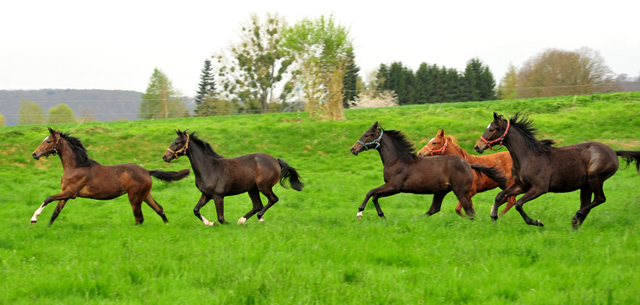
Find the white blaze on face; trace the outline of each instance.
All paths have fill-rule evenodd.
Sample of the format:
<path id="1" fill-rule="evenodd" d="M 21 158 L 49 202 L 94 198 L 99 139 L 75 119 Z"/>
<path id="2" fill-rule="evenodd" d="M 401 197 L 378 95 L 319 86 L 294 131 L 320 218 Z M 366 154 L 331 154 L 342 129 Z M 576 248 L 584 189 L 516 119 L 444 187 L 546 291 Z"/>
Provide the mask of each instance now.
<path id="1" fill-rule="evenodd" d="M 49 137 L 48 135 L 46 138 L 45 136 L 45 138 L 42 142 L 41 144 L 45 142 Z"/>
<path id="2" fill-rule="evenodd" d="M 435 137 L 431 139 L 427 144 L 428 144 L 434 141 L 435 139 Z"/>
<path id="3" fill-rule="evenodd" d="M 486 129 L 489 129 L 491 125 L 491 124 L 490 122 Z"/>

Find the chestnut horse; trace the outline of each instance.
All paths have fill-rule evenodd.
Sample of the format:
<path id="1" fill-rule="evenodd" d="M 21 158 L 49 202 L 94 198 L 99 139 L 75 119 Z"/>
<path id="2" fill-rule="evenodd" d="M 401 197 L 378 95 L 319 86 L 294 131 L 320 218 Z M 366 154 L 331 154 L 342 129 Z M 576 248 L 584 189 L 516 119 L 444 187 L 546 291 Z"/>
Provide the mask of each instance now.
<path id="1" fill-rule="evenodd" d="M 153 170 L 149 171 L 138 165 L 129 163 L 105 166 L 89 158 L 82 143 L 78 138 L 72 137 L 67 134 L 48 128 L 50 133 L 32 154 L 37 161 L 41 156 L 59 155 L 63 168 L 63 174 L 61 184 L 62 192 L 48 197 L 36 211 L 31 219 L 31 224 L 35 224 L 39 215 L 50 202 L 58 200 L 58 204 L 52 215 L 49 226 L 53 223 L 69 199 L 73 199 L 77 197 L 107 200 L 116 198 L 126 193 L 131 204 L 137 225 L 144 222 L 140 203 L 145 202 L 161 217 L 164 222 L 168 223 L 164 210 L 151 195 L 152 176 L 164 182 L 169 182 L 183 179 L 189 175 L 190 169 L 184 169 L 178 172 Z"/>
<path id="2" fill-rule="evenodd" d="M 550 140 L 544 140 L 540 141 L 535 138 L 536 129 L 532 126 L 532 122 L 529 118 L 518 113 L 508 120 L 494 112 L 493 119 L 475 146 L 476 151 L 481 153 L 486 149 L 497 143 L 506 146 L 513 160 L 512 175 L 515 183 L 497 195 L 491 213 L 492 219 L 497 220 L 497 210 L 504 197 L 525 194 L 516 201 L 516 209 L 528 225 L 543 226 L 542 221 L 530 219 L 523 209 L 523 204 L 548 192 L 562 193 L 580 190 L 580 208 L 572 219 L 572 226 L 577 230 L 593 208 L 605 202 L 606 198 L 603 191 L 603 184 L 610 177 L 615 174 L 619 167 L 618 157 L 622 157 L 627 163 L 636 162 L 636 168 L 640 173 L 640 151 L 616 151 L 602 143 L 590 141 L 563 147 L 553 147 L 554 142 Z"/>
<path id="3" fill-rule="evenodd" d="M 481 164 L 487 166 L 495 166 L 495 168 L 503 172 L 507 179 L 506 188 L 515 182 L 511 179 L 511 172 L 512 162 L 511 157 L 508 151 L 501 152 L 484 156 L 477 156 L 469 154 L 454 141 L 453 137 L 445 136 L 445 131 L 442 129 L 437 132 L 436 136 L 429 141 L 418 153 L 418 156 L 427 157 L 437 155 L 456 155 L 461 157 L 470 164 Z M 486 176 L 474 171 L 474 184 L 472 188 L 470 196 L 472 197 L 477 193 L 495 189 L 501 185 Z M 501 217 L 510 209 L 515 205 L 516 199 L 515 195 L 502 199 L 508 202 L 506 208 L 498 215 Z M 459 202 L 455 209 L 457 214 L 461 215 L 462 206 Z"/>
<path id="4" fill-rule="evenodd" d="M 452 190 L 460 202 L 467 216 L 473 219 L 475 215 L 470 196 L 473 180 L 473 169 L 478 170 L 489 176 L 493 179 L 504 184 L 506 180 L 499 171 L 479 164 L 470 164 L 457 156 L 451 155 L 438 158 L 421 158 L 413 153 L 413 146 L 400 131 L 392 130 L 382 131 L 377 121 L 371 127 L 364 132 L 360 138 L 351 148 L 351 152 L 357 156 L 360 152 L 371 149 L 378 149 L 384 168 L 383 173 L 385 184 L 369 191 L 360 207 L 356 217 L 360 219 L 368 201 L 371 197 L 380 218 L 385 218 L 378 202 L 378 198 L 389 196 L 399 193 L 434 194 L 431 207 L 425 215 L 432 215 L 440 211 L 441 205 L 444 198 Z"/>
<path id="5" fill-rule="evenodd" d="M 281 159 L 277 159 L 265 153 L 254 153 L 233 158 L 226 158 L 216 153 L 208 143 L 196 137 L 195 132 L 191 134 L 177 130 L 178 137 L 173 141 L 163 156 L 164 162 L 169 162 L 181 156 L 187 156 L 190 162 L 196 177 L 195 184 L 202 194 L 194 209 L 194 213 L 205 225 L 214 226 L 216 222 L 211 222 L 201 215 L 200 209 L 213 198 L 216 208 L 218 222 L 226 224 L 224 216 L 224 197 L 248 192 L 253 204 L 252 210 L 238 220 L 238 224 L 245 225 L 246 220 L 256 213 L 260 223 L 264 221 L 263 214 L 278 201 L 278 197 L 273 193 L 272 188 L 279 181 L 283 187 L 287 187 L 283 182 L 288 179 L 292 188 L 300 192 L 304 185 L 298 172 Z M 267 205 L 263 206 L 259 193 L 264 194 L 268 199 Z"/>

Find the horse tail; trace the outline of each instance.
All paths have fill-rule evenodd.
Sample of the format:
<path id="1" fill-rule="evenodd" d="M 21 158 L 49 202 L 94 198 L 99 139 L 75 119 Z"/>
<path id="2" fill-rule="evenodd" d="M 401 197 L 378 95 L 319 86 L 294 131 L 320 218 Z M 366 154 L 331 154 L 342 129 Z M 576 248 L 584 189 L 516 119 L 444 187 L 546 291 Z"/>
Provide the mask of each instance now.
<path id="1" fill-rule="evenodd" d="M 180 180 L 189 176 L 190 170 L 191 169 L 184 169 L 178 172 L 174 171 L 169 171 L 153 170 L 149 171 L 149 174 L 154 177 L 164 182 L 169 183 L 173 181 L 175 181 Z"/>
<path id="2" fill-rule="evenodd" d="M 289 180 L 290 185 L 294 190 L 301 191 L 305 184 L 301 181 L 301 177 L 296 169 L 290 166 L 284 161 L 278 157 L 278 162 L 282 170 L 281 172 L 280 179 L 279 178 L 280 183 L 283 187 L 288 188 L 285 184 L 285 180 Z"/>
<path id="3" fill-rule="evenodd" d="M 480 173 L 484 174 L 499 184 L 499 185 L 502 189 L 506 188 L 507 179 L 502 171 L 494 166 L 492 167 L 488 167 L 483 165 L 477 164 L 470 164 L 472 169 L 473 169 Z"/>
<path id="4" fill-rule="evenodd" d="M 617 156 L 622 157 L 627 163 L 627 168 L 634 160 L 636 163 L 636 168 L 639 173 L 640 173 L 640 151 L 616 151 Z"/>

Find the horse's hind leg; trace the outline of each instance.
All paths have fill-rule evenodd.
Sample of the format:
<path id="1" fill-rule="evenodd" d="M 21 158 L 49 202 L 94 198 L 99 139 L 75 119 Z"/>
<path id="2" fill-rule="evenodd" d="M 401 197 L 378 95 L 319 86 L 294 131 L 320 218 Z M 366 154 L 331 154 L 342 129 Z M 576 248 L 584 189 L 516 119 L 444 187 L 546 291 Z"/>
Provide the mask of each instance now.
<path id="1" fill-rule="evenodd" d="M 588 185 L 583 187 L 580 194 L 581 200 L 581 207 L 576 213 L 572 220 L 572 225 L 574 229 L 578 229 L 593 208 L 605 202 L 606 198 L 603 191 L 603 186 L 604 180 L 610 177 L 605 177 L 607 178 L 601 180 L 596 178 L 590 180 Z M 593 193 L 593 200 L 591 203 L 591 193 Z"/>
<path id="2" fill-rule="evenodd" d="M 238 220 L 238 224 L 246 225 L 245 224 L 247 219 L 248 219 L 263 209 L 264 207 L 261 200 L 259 191 L 257 187 L 247 192 L 249 195 L 252 201 L 253 206 L 251 211 L 246 214 L 241 218 Z"/>
<path id="3" fill-rule="evenodd" d="M 141 224 L 142 224 L 144 220 L 141 208 L 141 204 L 143 200 L 143 198 L 139 198 L 142 196 L 139 196 L 135 193 L 129 193 L 128 196 L 132 209 L 136 221 L 136 225 Z"/>
<path id="4" fill-rule="evenodd" d="M 262 208 L 257 214 L 260 223 L 264 221 L 263 216 L 269 208 L 278 202 L 279 198 L 273 193 L 272 188 L 273 187 L 270 187 L 260 190 L 268 199 L 268 201 L 267 205 Z"/>
<path id="5" fill-rule="evenodd" d="M 510 196 L 503 198 L 499 204 L 498 203 L 498 207 L 507 202 L 507 204 L 503 210 L 499 213 L 498 217 L 501 217 L 509 210 L 514 206 L 515 206 L 516 198 L 516 196 Z"/>
<path id="6" fill-rule="evenodd" d="M 474 210 L 471 198 L 472 195 L 467 193 L 457 192 L 454 189 L 454 193 L 458 199 L 461 205 L 465 212 L 466 216 L 470 218 L 470 219 L 474 219 L 475 217 L 475 210 Z"/>
<path id="7" fill-rule="evenodd" d="M 427 216 L 430 216 L 440 211 L 442 202 L 447 193 L 451 192 L 449 191 L 443 191 L 445 192 L 435 193 L 433 198 L 431 207 L 430 208 L 426 213 Z"/>
<path id="8" fill-rule="evenodd" d="M 58 216 L 61 211 L 64 207 L 67 201 L 67 199 L 63 199 L 65 200 L 59 200 L 59 201 L 53 213 L 50 221 L 48 225 L 50 227 Z"/>
<path id="9" fill-rule="evenodd" d="M 153 197 L 152 196 L 150 191 L 144 200 L 162 219 L 164 223 L 168 223 L 168 220 L 162 207 L 162 206 L 157 203 Z"/>

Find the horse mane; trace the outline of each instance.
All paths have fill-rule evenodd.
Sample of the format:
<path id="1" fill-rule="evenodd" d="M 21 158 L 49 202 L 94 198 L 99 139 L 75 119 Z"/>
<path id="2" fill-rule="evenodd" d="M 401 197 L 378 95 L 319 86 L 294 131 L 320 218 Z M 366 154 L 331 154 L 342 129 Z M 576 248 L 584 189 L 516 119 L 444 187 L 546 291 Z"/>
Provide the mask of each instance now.
<path id="1" fill-rule="evenodd" d="M 202 147 L 205 154 L 213 158 L 224 158 L 223 156 L 215 152 L 212 147 L 209 143 L 201 139 L 200 139 L 196 136 L 196 132 L 194 132 L 188 135 L 190 136 L 190 141 Z"/>
<path id="2" fill-rule="evenodd" d="M 414 145 L 406 137 L 401 131 L 397 130 L 385 130 L 384 133 L 389 136 L 392 141 L 394 147 L 400 159 L 405 162 L 411 162 L 416 155 L 414 151 Z"/>
<path id="3" fill-rule="evenodd" d="M 89 157 L 84 146 L 79 138 L 73 137 L 65 133 L 59 132 L 59 136 L 67 141 L 67 142 L 74 153 L 76 157 L 76 167 L 89 167 L 95 165 L 99 165 L 99 163 Z"/>
<path id="4" fill-rule="evenodd" d="M 538 154 L 548 152 L 550 147 L 555 144 L 554 140 L 547 139 L 543 140 L 537 140 L 535 136 L 538 128 L 533 127 L 533 120 L 526 115 L 521 114 L 520 112 L 516 112 L 510 120 L 511 128 L 515 128 L 522 132 L 524 140 L 525 140 L 526 146 L 533 150 Z"/>

